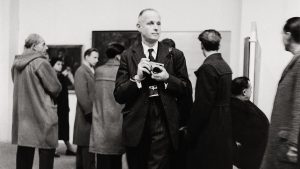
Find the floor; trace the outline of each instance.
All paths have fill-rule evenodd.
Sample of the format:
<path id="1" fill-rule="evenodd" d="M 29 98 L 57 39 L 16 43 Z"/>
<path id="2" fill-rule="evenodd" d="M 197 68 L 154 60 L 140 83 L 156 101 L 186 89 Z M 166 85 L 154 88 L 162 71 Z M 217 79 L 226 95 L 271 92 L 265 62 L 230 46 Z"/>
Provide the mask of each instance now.
<path id="1" fill-rule="evenodd" d="M 0 169 L 15 169 L 16 167 L 16 154 L 17 146 L 9 143 L 6 143 L 0 142 Z M 75 169 L 75 156 L 68 156 L 64 155 L 66 148 L 63 143 L 64 142 L 59 142 L 59 146 L 57 149 L 58 154 L 60 154 L 60 157 L 54 159 L 54 169 Z M 36 149 L 35 153 L 35 157 L 34 162 L 33 169 L 39 169 L 38 164 L 38 152 Z M 123 165 L 122 169 L 128 169 L 128 167 L 124 156 L 122 160 Z"/>
<path id="2" fill-rule="evenodd" d="M 16 161 L 16 150 L 17 146 L 9 143 L 6 143 L 0 142 L 0 169 L 15 169 L 16 164 L 15 159 Z M 64 155 L 64 153 L 66 149 L 63 143 L 59 143 L 59 148 L 58 146 L 57 152 L 61 155 L 59 158 L 55 158 L 54 163 L 54 169 L 75 169 L 75 156 L 68 156 Z M 38 151 L 36 150 L 35 154 L 34 165 L 33 169 L 39 169 L 38 166 Z M 125 161 L 125 157 L 122 159 L 123 163 L 123 169 L 128 169 L 128 167 Z M 238 169 L 234 167 L 233 167 L 233 169 Z"/>
<path id="3" fill-rule="evenodd" d="M 17 146 L 9 143 L 1 143 L 0 141 L 0 169 L 15 169 L 16 163 L 16 152 Z M 58 158 L 55 158 L 54 163 L 54 169 L 75 169 L 75 156 L 64 156 L 65 148 L 63 144 L 59 144 L 59 146 L 57 150 L 59 154 L 61 154 L 62 155 Z M 35 154 L 34 165 L 33 169 L 38 169 L 38 151 L 36 150 Z"/>

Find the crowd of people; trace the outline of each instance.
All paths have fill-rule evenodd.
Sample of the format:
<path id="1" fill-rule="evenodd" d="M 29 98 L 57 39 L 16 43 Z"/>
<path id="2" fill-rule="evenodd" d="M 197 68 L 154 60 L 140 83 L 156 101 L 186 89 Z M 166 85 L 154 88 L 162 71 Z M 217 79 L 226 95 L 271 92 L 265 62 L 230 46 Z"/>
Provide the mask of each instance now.
<path id="1" fill-rule="evenodd" d="M 285 49 L 295 55 L 284 71 L 278 85 L 270 125 L 268 119 L 260 109 L 250 101 L 252 86 L 248 77 L 238 77 L 232 80 L 232 70 L 219 52 L 221 37 L 220 33 L 213 29 L 204 30 L 198 37 L 205 60 L 195 72 L 196 80 L 194 99 L 192 85 L 189 79 L 184 53 L 177 49 L 173 40 L 167 39 L 159 42 L 161 31 L 161 17 L 157 10 L 148 8 L 139 13 L 136 27 L 141 35 L 134 44 L 127 49 L 120 43 L 113 42 L 107 45 L 105 62 L 96 67 L 99 57 L 99 51 L 95 48 L 85 50 L 82 63 L 73 76 L 69 68 L 64 67 L 64 58 L 58 56 L 48 59 L 46 42 L 39 34 L 31 34 L 25 41 L 24 52 L 20 55 L 16 56 L 12 68 L 12 78 L 14 83 L 13 106 L 12 143 L 17 144 L 16 169 L 32 169 L 35 148 L 39 148 L 39 169 L 53 169 L 54 155 L 59 156 L 55 151 L 59 140 L 63 140 L 67 148 L 66 155 L 76 155 L 76 169 L 122 169 L 122 155 L 125 154 L 129 169 L 230 169 L 234 166 L 241 169 L 295 169 L 300 166 L 298 157 L 300 118 L 300 17 L 289 18 L 283 28 L 282 36 Z M 73 143 L 77 145 L 76 153 L 69 141 L 69 121 L 68 84 L 74 85 L 77 100 L 73 139 Z"/>

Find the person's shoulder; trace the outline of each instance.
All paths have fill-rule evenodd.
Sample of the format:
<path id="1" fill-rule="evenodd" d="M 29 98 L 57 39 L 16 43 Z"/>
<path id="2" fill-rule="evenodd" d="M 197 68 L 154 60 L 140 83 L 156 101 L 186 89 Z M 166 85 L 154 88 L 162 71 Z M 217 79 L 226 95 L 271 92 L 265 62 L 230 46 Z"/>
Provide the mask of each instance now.
<path id="1" fill-rule="evenodd" d="M 183 52 L 180 50 L 176 48 L 172 48 L 172 51 L 171 52 L 175 55 L 179 56 L 183 56 Z"/>

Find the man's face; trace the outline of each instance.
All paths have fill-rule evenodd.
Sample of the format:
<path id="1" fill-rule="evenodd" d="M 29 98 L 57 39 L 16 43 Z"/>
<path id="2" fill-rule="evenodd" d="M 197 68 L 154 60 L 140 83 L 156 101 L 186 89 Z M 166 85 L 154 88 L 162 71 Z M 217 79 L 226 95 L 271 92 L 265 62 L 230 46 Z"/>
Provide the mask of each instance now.
<path id="1" fill-rule="evenodd" d="M 249 81 L 249 85 L 247 89 L 244 89 L 243 93 L 244 91 L 244 97 L 248 100 L 250 100 L 252 93 L 252 87 Z"/>
<path id="2" fill-rule="evenodd" d="M 39 43 L 35 45 L 34 45 L 33 49 L 36 51 L 43 53 L 47 53 L 46 52 L 48 48 L 47 45 L 46 45 L 44 40 L 42 38 Z"/>
<path id="3" fill-rule="evenodd" d="M 155 43 L 159 39 L 161 31 L 161 19 L 159 15 L 156 11 L 154 11 L 148 10 L 150 11 L 145 11 L 139 18 L 139 20 L 137 26 L 138 31 L 140 32 L 142 36 L 142 40 L 147 42 L 150 43 Z"/>
<path id="4" fill-rule="evenodd" d="M 282 35 L 282 41 L 284 45 L 286 51 L 290 51 L 291 36 L 290 32 L 284 32 L 283 30 Z"/>
<path id="5" fill-rule="evenodd" d="M 86 56 L 86 60 L 91 66 L 95 66 L 98 61 L 99 55 L 99 53 L 94 51 L 92 52 L 91 53 L 91 54 Z"/>

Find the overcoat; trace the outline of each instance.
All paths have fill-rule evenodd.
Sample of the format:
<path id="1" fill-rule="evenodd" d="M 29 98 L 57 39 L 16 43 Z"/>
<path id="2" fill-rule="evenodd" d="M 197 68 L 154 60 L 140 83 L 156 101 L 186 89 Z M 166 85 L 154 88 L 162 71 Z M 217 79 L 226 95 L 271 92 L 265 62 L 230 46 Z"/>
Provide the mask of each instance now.
<path id="1" fill-rule="evenodd" d="M 93 107 L 93 121 L 91 130 L 90 141 L 90 151 L 95 153 L 102 154 L 120 154 L 124 153 L 124 148 L 122 144 L 122 120 L 123 120 L 121 112 L 123 106 L 117 103 L 114 98 L 113 94 L 115 83 L 116 76 L 118 68 L 120 64 L 119 60 L 114 58 L 108 60 L 105 64 L 100 66 L 96 68 L 95 73 L 95 97 Z"/>
<path id="2" fill-rule="evenodd" d="M 207 57 L 199 69 L 195 72 L 197 79 L 195 93 L 195 99 L 189 121 L 187 127 L 187 138 L 189 145 L 187 159 L 187 168 L 192 169 L 200 168 L 211 169 L 232 169 L 232 135 L 230 107 L 231 85 L 232 72 L 229 66 L 223 59 L 220 53 L 216 53 Z"/>
<path id="3" fill-rule="evenodd" d="M 52 149 L 56 147 L 58 142 L 58 126 L 57 107 L 54 103 L 53 99 L 58 96 L 58 95 L 61 90 L 61 86 L 56 74 L 56 73 L 49 63 L 48 58 L 45 54 L 30 50 L 28 50 L 21 55 L 17 55 L 12 66 L 12 78 L 14 83 L 13 96 L 13 109 L 12 132 L 12 143 L 22 146 L 34 147 L 48 149 Z"/>
<path id="4" fill-rule="evenodd" d="M 94 96 L 94 88 L 95 90 L 94 81 L 94 74 L 90 68 L 86 65 L 82 64 L 77 70 L 75 73 L 74 82 L 74 86 L 77 99 L 76 114 L 74 126 L 74 130 L 73 139 L 74 144 L 81 146 L 89 146 L 90 131 L 91 127 L 91 123 L 90 122 L 86 120 L 86 115 L 90 113 L 92 113 L 92 108 Z"/>
<path id="5" fill-rule="evenodd" d="M 58 139 L 61 140 L 68 141 L 69 139 L 69 113 L 70 107 L 69 109 L 68 89 L 68 85 L 71 84 L 71 83 L 67 77 L 60 73 L 57 75 L 62 87 L 62 89 L 59 95 L 56 99 L 57 108 L 58 120 Z"/>
<path id="6" fill-rule="evenodd" d="M 236 146 L 235 159 L 236 162 L 235 165 L 243 169 L 259 169 L 264 153 L 267 141 L 268 133 L 269 121 L 265 115 L 255 104 L 248 100 L 244 101 L 234 97 L 231 97 L 231 109 L 233 128 L 233 136 L 235 145 L 238 141 L 239 145 L 240 146 Z"/>
<path id="7" fill-rule="evenodd" d="M 115 90 L 114 91 L 114 95 L 117 102 L 125 105 L 122 111 L 123 115 L 123 141 L 125 145 L 133 147 L 138 145 L 143 131 L 147 113 L 149 97 L 147 88 L 138 88 L 136 83 L 129 79 L 137 74 L 137 66 L 141 59 L 146 57 L 144 54 L 141 42 L 138 42 L 125 51 L 123 53 L 121 59 L 119 68 L 117 73 Z M 187 84 L 188 76 L 186 64 L 184 56 L 182 52 L 174 48 L 174 54 L 169 56 L 169 48 L 158 41 L 158 49 L 156 61 L 160 63 L 163 63 L 165 68 L 169 74 L 169 78 L 167 81 L 167 88 L 159 88 L 160 98 L 164 109 L 167 126 L 173 147 L 177 149 L 178 139 L 179 113 L 177 103 L 177 98 L 187 93 Z"/>
<path id="8" fill-rule="evenodd" d="M 286 155 L 288 146 L 293 145 L 297 147 L 298 140 L 298 136 L 300 124 L 300 54 L 296 54 L 287 66 L 283 72 L 281 78 L 279 82 L 273 106 L 269 131 L 268 141 L 261 169 L 292 169 L 297 168 L 296 163 L 292 163 L 288 161 Z"/>

